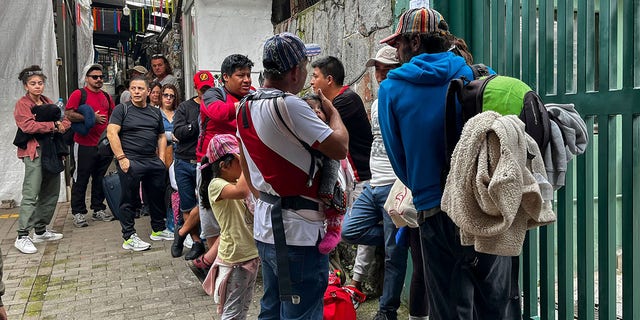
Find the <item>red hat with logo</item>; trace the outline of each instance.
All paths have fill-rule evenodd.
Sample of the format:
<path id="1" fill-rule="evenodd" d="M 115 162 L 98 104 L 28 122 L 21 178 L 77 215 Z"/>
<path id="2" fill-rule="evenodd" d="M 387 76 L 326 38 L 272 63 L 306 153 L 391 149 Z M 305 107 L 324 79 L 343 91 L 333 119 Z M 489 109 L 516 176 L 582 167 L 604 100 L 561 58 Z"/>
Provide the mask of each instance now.
<path id="1" fill-rule="evenodd" d="M 199 90 L 204 86 L 215 87 L 214 77 L 213 76 L 209 71 L 205 71 L 201 70 L 201 71 L 196 72 L 193 79 L 196 89 Z"/>

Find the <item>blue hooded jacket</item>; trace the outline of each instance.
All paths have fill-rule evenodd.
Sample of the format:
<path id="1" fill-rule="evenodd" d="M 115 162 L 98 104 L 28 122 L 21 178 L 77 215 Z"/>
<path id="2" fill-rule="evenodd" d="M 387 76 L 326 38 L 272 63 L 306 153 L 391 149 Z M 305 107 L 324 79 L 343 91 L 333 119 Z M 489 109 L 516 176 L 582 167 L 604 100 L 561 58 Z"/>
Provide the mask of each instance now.
<path id="1" fill-rule="evenodd" d="M 444 132 L 446 91 L 451 80 L 463 76 L 469 79 L 473 79 L 472 71 L 463 58 L 450 52 L 432 54 L 421 54 L 412 58 L 409 62 L 389 72 L 386 79 L 381 83 L 378 95 L 379 99 L 379 119 L 383 140 L 393 168 L 398 178 L 412 191 L 414 204 L 417 210 L 426 210 L 440 205 L 442 193 L 440 177 L 445 158 Z"/>

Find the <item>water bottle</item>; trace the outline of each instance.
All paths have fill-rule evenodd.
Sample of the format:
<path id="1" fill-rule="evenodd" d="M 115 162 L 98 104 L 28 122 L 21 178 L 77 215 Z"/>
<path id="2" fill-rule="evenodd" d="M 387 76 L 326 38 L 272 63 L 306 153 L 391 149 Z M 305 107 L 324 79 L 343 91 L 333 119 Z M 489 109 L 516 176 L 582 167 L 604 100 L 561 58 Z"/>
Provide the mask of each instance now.
<path id="1" fill-rule="evenodd" d="M 65 106 L 62 98 L 59 98 L 56 104 L 56 105 L 60 110 L 60 120 L 62 121 L 64 117 L 65 110 Z"/>

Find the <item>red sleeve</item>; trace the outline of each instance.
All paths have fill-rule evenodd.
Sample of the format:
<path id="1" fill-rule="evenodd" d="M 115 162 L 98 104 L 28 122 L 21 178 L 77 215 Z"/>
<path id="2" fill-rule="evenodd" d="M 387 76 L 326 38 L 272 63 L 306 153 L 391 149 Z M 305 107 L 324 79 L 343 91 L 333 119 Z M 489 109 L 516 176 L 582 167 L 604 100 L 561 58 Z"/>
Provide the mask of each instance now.
<path id="1" fill-rule="evenodd" d="M 74 90 L 68 99 L 66 106 L 66 110 L 72 110 L 77 111 L 80 102 L 81 96 L 81 91 L 79 90 Z"/>
<path id="2" fill-rule="evenodd" d="M 227 101 L 216 100 L 208 105 L 204 106 L 204 101 L 201 102 L 201 113 L 215 121 L 226 121 L 235 119 L 235 105 L 230 96 L 228 96 Z"/>
<path id="3" fill-rule="evenodd" d="M 33 103 L 23 98 L 19 100 L 16 104 L 14 111 L 14 116 L 17 126 L 24 132 L 28 134 L 43 133 L 48 133 L 53 132 L 54 128 L 54 122 L 37 122 L 31 110 Z"/>

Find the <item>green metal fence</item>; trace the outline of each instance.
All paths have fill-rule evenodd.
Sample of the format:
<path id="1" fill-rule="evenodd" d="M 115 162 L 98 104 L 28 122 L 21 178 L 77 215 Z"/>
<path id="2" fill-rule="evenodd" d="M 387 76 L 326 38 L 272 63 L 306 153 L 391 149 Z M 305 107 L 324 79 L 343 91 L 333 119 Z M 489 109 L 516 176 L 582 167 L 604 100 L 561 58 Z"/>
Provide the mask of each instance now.
<path id="1" fill-rule="evenodd" d="M 521 273 L 524 296 L 524 319 L 640 319 L 640 88 L 640 1 L 626 0 L 596 1 L 591 0 L 557 1 L 453 0 L 435 2 L 433 6 L 444 14 L 455 34 L 466 39 L 470 45 L 476 61 L 490 65 L 499 73 L 520 78 L 538 91 L 545 102 L 574 103 L 586 122 L 590 133 L 590 144 L 585 154 L 572 161 L 567 177 L 567 186 L 556 193 L 558 220 L 554 225 L 530 231 L 526 240 Z M 622 269 L 617 271 L 616 252 L 622 252 Z M 622 295 L 617 300 L 616 291 L 621 284 Z"/>

